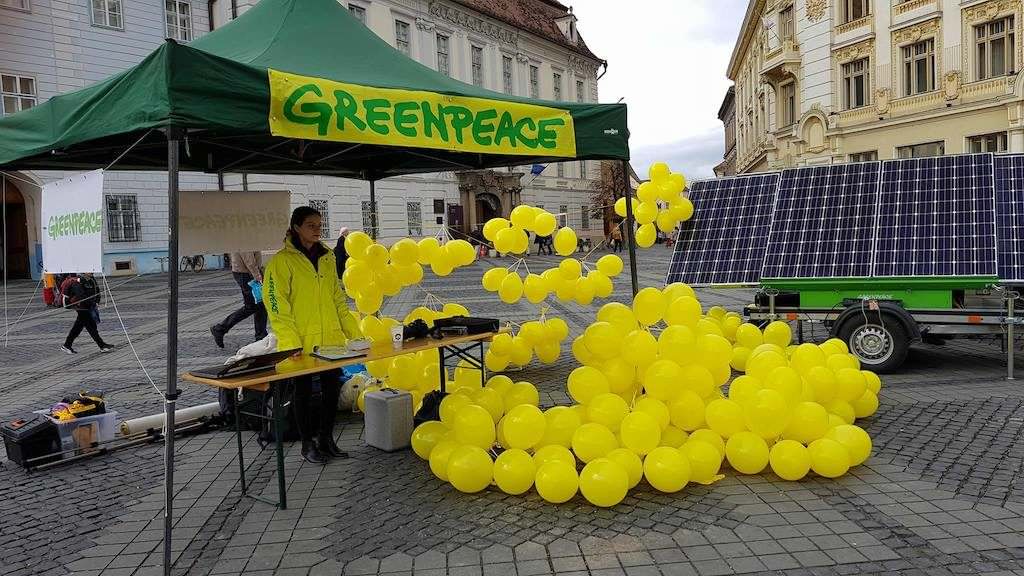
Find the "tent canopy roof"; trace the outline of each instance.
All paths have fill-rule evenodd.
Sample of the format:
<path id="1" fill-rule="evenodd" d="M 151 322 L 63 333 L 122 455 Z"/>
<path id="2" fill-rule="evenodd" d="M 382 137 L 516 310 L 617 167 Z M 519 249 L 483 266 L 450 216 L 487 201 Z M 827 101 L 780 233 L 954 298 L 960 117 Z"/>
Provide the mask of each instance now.
<path id="1" fill-rule="evenodd" d="M 628 159 L 628 135 L 625 105 L 535 101 L 497 93 L 452 79 L 405 56 L 379 38 L 334 0 L 263 0 L 239 18 L 185 46 L 169 40 L 134 67 L 88 88 L 52 98 L 37 107 L 0 119 L 0 167 L 11 169 L 103 169 L 116 159 L 117 170 L 167 170 L 165 129 L 186 129 L 181 170 L 286 174 L 325 174 L 370 179 L 410 173 L 474 169 L 573 159 Z M 390 145 L 386 142 L 333 141 L 273 135 L 270 128 L 271 90 L 267 69 L 376 89 L 413 90 L 448 97 L 486 99 L 500 106 L 510 103 L 528 104 L 569 113 L 574 124 L 575 152 L 572 156 L 525 148 L 497 153 Z"/>

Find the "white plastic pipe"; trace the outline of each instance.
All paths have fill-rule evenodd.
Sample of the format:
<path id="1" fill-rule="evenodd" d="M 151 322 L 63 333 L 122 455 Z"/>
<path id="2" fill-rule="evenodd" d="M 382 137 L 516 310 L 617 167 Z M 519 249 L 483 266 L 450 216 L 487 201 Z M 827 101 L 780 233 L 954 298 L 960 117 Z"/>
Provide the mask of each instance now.
<path id="1" fill-rule="evenodd" d="M 125 421 L 120 424 L 120 431 L 123 436 L 127 436 L 152 429 L 162 429 L 165 422 L 165 414 L 160 413 Z M 175 411 L 175 421 L 185 421 L 215 415 L 220 412 L 220 407 L 218 401 L 206 404 L 182 409 Z"/>

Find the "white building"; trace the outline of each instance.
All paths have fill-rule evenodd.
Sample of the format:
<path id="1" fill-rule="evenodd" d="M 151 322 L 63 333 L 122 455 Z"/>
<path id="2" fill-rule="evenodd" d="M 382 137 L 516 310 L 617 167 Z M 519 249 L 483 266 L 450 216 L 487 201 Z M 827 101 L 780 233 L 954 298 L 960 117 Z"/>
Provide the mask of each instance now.
<path id="1" fill-rule="evenodd" d="M 552 100 L 596 102 L 602 61 L 589 50 L 576 30 L 577 19 L 566 6 L 554 0 L 520 0 L 512 3 L 493 0 L 351 0 L 342 4 L 383 39 L 416 60 L 456 79 L 508 94 Z M 13 113 L 59 94 L 87 86 L 138 63 L 168 36 L 186 42 L 241 15 L 256 2 L 247 0 L 0 0 L 0 89 L 0 113 Z M 516 169 L 519 174 L 443 173 L 387 179 L 377 183 L 379 239 L 432 235 L 443 223 L 469 230 L 518 201 L 539 205 L 552 212 L 563 213 L 582 236 L 603 234 L 601 220 L 591 221 L 590 204 L 600 176 L 599 163 L 574 161 L 550 165 L 537 177 L 529 173 L 530 167 Z M 110 172 L 105 176 L 106 226 L 103 245 L 106 274 L 158 272 L 166 252 L 166 173 Z M 337 177 L 182 174 L 182 189 L 290 189 L 294 205 L 309 204 L 324 212 L 325 228 L 334 231 L 342 226 L 370 231 L 369 184 Z M 4 179 L 6 188 L 7 240 L 2 261 L 11 277 L 38 277 L 41 269 L 40 185 L 66 175 L 61 172 L 18 172 Z"/>

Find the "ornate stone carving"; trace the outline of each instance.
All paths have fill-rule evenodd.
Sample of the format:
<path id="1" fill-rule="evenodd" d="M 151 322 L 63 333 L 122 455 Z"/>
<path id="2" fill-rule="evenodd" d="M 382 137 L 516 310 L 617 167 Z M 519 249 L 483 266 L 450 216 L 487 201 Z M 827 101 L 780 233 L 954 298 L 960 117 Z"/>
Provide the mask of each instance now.
<path id="1" fill-rule="evenodd" d="M 529 62 L 529 57 L 525 55 L 525 54 L 521 52 L 517 52 L 516 55 L 516 60 L 521 63 L 525 63 Z"/>
<path id="2" fill-rule="evenodd" d="M 438 19 L 446 20 L 471 31 L 488 36 L 502 42 L 513 45 L 518 47 L 518 31 L 513 31 L 476 16 L 436 1 L 430 4 L 429 11 L 432 16 Z"/>
<path id="3" fill-rule="evenodd" d="M 596 75 L 598 65 L 589 60 L 574 54 L 569 54 L 567 63 L 569 68 L 577 72 L 591 76 Z"/>
<path id="4" fill-rule="evenodd" d="M 436 25 L 432 21 L 417 17 L 415 21 L 416 27 L 420 30 L 425 31 L 429 31 L 434 29 Z"/>
<path id="5" fill-rule="evenodd" d="M 945 74 L 943 82 L 945 97 L 947 101 L 955 101 L 960 95 L 962 83 L 962 76 L 960 71 L 952 71 Z"/>
<path id="6" fill-rule="evenodd" d="M 855 44 L 838 49 L 834 52 L 834 56 L 837 63 L 843 63 L 867 57 L 874 56 L 875 44 L 874 39 L 869 39 Z"/>
<path id="7" fill-rule="evenodd" d="M 988 2 L 970 7 L 964 11 L 963 18 L 965 22 L 974 23 L 991 20 L 1001 13 L 1011 11 L 1020 4 L 1019 0 L 991 0 Z"/>
<path id="8" fill-rule="evenodd" d="M 922 37 L 938 32 L 940 25 L 940 20 L 936 18 L 914 25 L 899 29 L 893 33 L 893 44 L 902 44 L 916 42 L 922 39 Z"/>
<path id="9" fill-rule="evenodd" d="M 816 22 L 823 18 L 827 9 L 827 0 L 806 0 L 806 14 L 809 21 Z"/>
<path id="10" fill-rule="evenodd" d="M 876 89 L 874 96 L 875 96 L 875 106 L 876 112 L 880 115 L 888 113 L 890 109 L 891 93 L 889 88 Z"/>

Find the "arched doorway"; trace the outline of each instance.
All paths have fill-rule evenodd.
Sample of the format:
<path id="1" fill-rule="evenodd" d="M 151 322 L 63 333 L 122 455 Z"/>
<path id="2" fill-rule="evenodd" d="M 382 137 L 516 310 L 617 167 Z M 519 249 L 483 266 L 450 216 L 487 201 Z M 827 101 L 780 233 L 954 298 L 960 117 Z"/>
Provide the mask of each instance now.
<path id="1" fill-rule="evenodd" d="M 476 196 L 477 207 L 476 212 L 477 216 L 476 225 L 481 226 L 492 218 L 502 217 L 502 208 L 500 199 L 492 193 L 477 193 Z"/>
<path id="2" fill-rule="evenodd" d="M 0 275 L 5 271 L 8 278 L 17 279 L 30 277 L 28 232 L 26 203 L 21 191 L 9 180 L 5 180 L 3 196 L 3 212 L 5 216 L 6 238 L 0 233 Z"/>

